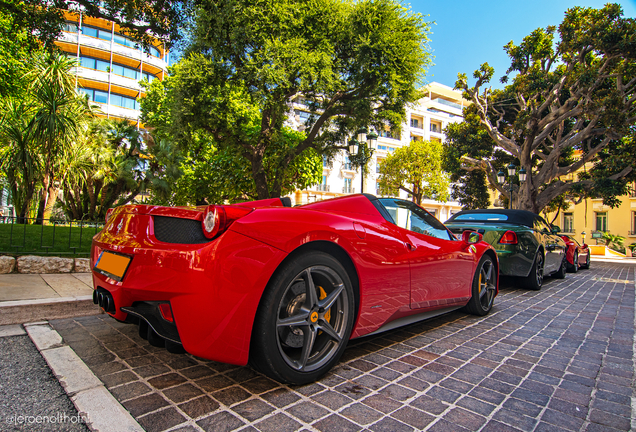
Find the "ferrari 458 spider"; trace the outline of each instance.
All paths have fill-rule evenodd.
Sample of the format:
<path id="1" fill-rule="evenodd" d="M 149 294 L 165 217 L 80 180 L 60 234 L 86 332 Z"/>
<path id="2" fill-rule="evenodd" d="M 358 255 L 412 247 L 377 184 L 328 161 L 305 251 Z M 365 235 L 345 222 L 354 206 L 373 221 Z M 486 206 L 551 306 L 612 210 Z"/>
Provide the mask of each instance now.
<path id="1" fill-rule="evenodd" d="M 109 213 L 104 229 L 94 237 L 91 254 L 95 302 L 115 319 L 139 324 L 140 335 L 154 345 L 165 346 L 170 352 L 187 352 L 207 359 L 240 365 L 248 364 L 280 382 L 299 384 L 315 381 L 338 361 L 349 340 L 461 308 L 481 316 L 489 313 L 498 290 L 498 263 L 495 251 L 475 232 L 466 232 L 457 239 L 441 222 L 410 201 L 359 194 L 291 208 L 288 197 L 234 204 L 176 208 L 142 205 L 121 206 Z"/>
<path id="2" fill-rule="evenodd" d="M 580 244 L 574 237 L 564 234 L 560 234 L 561 237 L 565 242 L 567 246 L 567 251 L 568 271 L 575 273 L 580 269 L 590 269 L 590 262 L 591 252 L 588 245 L 584 243 Z"/>

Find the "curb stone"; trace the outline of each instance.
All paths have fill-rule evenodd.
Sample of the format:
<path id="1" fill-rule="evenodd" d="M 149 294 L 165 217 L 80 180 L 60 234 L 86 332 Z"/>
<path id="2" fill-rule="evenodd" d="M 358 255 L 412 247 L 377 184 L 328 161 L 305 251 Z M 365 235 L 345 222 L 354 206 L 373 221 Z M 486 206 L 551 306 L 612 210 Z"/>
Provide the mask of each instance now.
<path id="1" fill-rule="evenodd" d="M 93 302 L 91 294 L 86 296 L 68 297 L 28 300 L 8 301 L 0 302 L 0 325 L 18 324 L 26 322 L 77 317 L 82 316 L 97 315 L 102 313 L 101 309 L 96 307 Z"/>
<path id="2" fill-rule="evenodd" d="M 86 365 L 69 346 L 64 344 L 62 339 L 58 332 L 52 329 L 47 322 L 25 323 L 24 327 L 38 350 L 44 358 L 52 371 L 75 406 L 80 416 L 86 417 L 87 421 L 86 425 L 94 432 L 144 432 L 144 430 L 130 414 L 110 393 Z"/>

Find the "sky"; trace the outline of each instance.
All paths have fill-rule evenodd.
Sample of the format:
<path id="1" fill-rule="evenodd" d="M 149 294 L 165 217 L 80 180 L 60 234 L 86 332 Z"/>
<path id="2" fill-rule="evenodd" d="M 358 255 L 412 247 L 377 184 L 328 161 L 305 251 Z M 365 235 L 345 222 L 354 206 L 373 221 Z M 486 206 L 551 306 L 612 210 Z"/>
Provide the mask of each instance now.
<path id="1" fill-rule="evenodd" d="M 427 15 L 426 20 L 436 22 L 431 26 L 430 43 L 435 65 L 429 68 L 426 78 L 426 82 L 436 82 L 454 87 L 458 72 L 466 73 L 469 79 L 469 84 L 475 83 L 472 74 L 485 61 L 496 70 L 490 85 L 495 88 L 502 88 L 499 78 L 504 75 L 510 64 L 509 59 L 502 47 L 512 40 L 517 45 L 534 30 L 552 25 L 558 26 L 562 21 L 566 10 L 575 6 L 601 8 L 609 1 L 595 0 L 485 0 L 480 2 L 473 0 L 452 0 L 448 1 L 432 0 L 405 0 L 404 5 L 410 4 L 412 11 Z M 623 17 L 636 17 L 636 0 L 617 1 L 623 7 Z"/>

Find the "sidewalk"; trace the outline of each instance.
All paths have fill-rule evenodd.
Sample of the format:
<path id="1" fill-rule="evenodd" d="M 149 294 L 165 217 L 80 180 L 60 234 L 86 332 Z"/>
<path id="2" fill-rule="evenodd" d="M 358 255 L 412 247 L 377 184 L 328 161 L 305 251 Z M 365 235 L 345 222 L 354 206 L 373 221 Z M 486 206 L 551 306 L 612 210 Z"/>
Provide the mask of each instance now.
<path id="1" fill-rule="evenodd" d="M 92 301 L 92 282 L 90 273 L 38 274 L 16 274 L 0 274 L 0 325 L 16 324 L 55 319 L 100 314 L 100 309 L 95 307 Z"/>

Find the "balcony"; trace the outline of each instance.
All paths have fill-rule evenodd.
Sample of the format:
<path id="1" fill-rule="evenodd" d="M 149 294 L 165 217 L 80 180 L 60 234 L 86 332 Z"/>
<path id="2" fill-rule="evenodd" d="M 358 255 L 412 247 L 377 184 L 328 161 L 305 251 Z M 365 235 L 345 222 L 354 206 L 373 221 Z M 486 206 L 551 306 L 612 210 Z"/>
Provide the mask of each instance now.
<path id="1" fill-rule="evenodd" d="M 326 184 L 319 184 L 315 186 L 315 190 L 318 191 L 329 192 L 330 190 L 330 186 Z"/>
<path id="2" fill-rule="evenodd" d="M 347 193 L 351 194 L 355 193 L 355 188 L 353 187 L 348 186 L 344 186 L 343 189 L 343 193 Z"/>
<path id="3" fill-rule="evenodd" d="M 110 52 L 112 47 L 112 52 L 148 64 L 163 70 L 167 70 L 167 63 L 162 59 L 148 54 L 138 49 L 130 48 L 120 44 L 84 35 L 81 35 L 79 39 L 80 45 L 97 49 L 106 52 Z M 59 38 L 62 41 L 73 44 L 77 44 L 78 38 L 76 33 L 71 33 L 63 32 Z"/>

